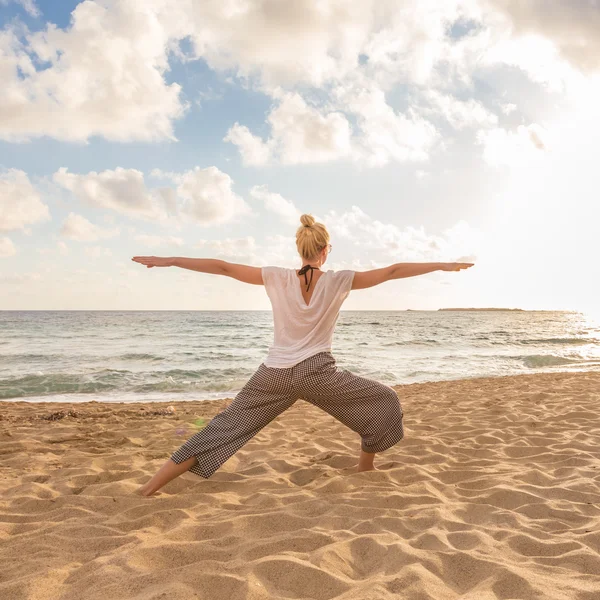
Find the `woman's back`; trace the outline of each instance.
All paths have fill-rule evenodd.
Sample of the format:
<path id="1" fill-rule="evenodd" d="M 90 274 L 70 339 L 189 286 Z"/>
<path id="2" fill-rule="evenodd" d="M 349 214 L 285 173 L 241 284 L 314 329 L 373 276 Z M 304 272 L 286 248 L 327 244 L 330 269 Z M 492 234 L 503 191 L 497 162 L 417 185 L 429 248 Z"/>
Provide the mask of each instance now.
<path id="1" fill-rule="evenodd" d="M 265 289 L 272 303 L 274 324 L 274 343 L 270 348 L 264 364 L 268 367 L 288 368 L 318 352 L 330 351 L 333 334 L 341 306 L 351 290 L 354 270 L 326 271 L 314 276 L 311 286 L 312 294 L 303 294 L 304 277 L 299 277 L 296 269 L 273 266 L 267 266 L 261 268 Z"/>

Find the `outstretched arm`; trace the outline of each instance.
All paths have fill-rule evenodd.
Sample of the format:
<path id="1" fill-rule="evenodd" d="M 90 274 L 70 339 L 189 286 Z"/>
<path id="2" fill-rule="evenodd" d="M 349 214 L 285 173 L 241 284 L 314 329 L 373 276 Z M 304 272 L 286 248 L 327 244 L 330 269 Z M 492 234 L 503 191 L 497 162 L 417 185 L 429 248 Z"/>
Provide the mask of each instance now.
<path id="1" fill-rule="evenodd" d="M 475 263 L 397 263 L 386 267 L 362 272 L 355 272 L 352 289 L 362 289 L 374 286 L 393 279 L 406 278 L 424 274 L 439 270 L 446 271 L 457 271 L 463 268 L 468 268 Z"/>
<path id="2" fill-rule="evenodd" d="M 210 274 L 225 275 L 246 283 L 258 285 L 263 285 L 262 272 L 260 267 L 256 267 L 228 262 L 218 259 L 212 259 L 176 257 L 136 256 L 131 259 L 134 261 L 146 265 L 148 268 L 173 266 Z"/>

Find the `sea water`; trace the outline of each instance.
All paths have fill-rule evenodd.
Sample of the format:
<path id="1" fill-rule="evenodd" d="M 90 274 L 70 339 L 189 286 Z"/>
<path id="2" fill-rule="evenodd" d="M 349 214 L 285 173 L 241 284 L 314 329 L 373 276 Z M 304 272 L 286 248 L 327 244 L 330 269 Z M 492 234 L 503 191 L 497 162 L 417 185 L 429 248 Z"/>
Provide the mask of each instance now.
<path id="1" fill-rule="evenodd" d="M 192 400 L 234 397 L 264 360 L 273 337 L 272 311 L 0 311 L 0 400 L 81 402 L 85 401 L 124 402 Z M 334 336 L 332 350 L 340 367 L 389 385 L 542 372 L 600 370 L 600 324 L 578 312 L 550 311 L 341 311 Z"/>

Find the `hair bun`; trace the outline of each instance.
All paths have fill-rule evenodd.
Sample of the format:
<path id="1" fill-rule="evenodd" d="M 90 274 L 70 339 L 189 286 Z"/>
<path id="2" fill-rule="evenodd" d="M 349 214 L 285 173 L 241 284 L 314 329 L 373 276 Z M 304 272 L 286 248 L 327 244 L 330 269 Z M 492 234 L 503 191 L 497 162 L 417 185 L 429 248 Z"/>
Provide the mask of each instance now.
<path id="1" fill-rule="evenodd" d="M 306 227 L 311 227 L 316 222 L 315 219 L 312 215 L 308 214 L 303 214 L 300 218 L 301 223 Z"/>

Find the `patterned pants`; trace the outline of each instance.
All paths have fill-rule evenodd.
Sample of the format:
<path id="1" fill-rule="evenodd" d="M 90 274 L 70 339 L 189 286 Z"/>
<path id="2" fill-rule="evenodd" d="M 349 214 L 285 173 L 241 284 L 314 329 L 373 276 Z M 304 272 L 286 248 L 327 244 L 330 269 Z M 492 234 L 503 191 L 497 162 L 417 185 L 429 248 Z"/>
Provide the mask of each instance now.
<path id="1" fill-rule="evenodd" d="M 320 352 L 289 368 L 272 368 L 261 365 L 227 408 L 217 415 L 201 430 L 194 435 L 171 455 L 171 459 L 178 464 L 196 455 L 197 462 L 188 470 L 207 479 L 228 459 L 263 428 L 298 400 L 302 399 L 320 408 L 360 435 L 362 450 L 369 453 L 381 452 L 393 446 L 404 437 L 403 424 L 403 411 L 396 392 L 390 387 L 373 380 L 358 376 L 345 369 L 337 367 L 331 352 Z"/>

